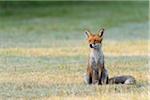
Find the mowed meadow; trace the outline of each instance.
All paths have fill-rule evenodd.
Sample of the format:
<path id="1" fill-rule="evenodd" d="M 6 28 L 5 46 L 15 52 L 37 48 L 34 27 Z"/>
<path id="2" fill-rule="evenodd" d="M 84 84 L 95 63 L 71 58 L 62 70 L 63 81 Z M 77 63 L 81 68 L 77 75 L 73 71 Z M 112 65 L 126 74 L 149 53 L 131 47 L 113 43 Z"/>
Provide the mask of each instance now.
<path id="1" fill-rule="evenodd" d="M 146 2 L 45 2 L 32 4 L 25 2 L 19 4 L 14 2 L 9 3 L 0 2 L 0 99 L 6 99 L 8 98 L 13 99 L 64 99 L 82 99 L 121 100 L 149 100 L 149 80 L 149 68 L 148 59 L 149 61 L 148 46 L 149 41 L 148 38 L 148 1 Z M 109 71 L 109 77 L 124 75 L 133 75 L 136 79 L 136 84 L 132 85 L 99 85 L 86 85 L 83 81 L 83 76 L 86 71 L 89 49 L 84 33 L 85 29 L 89 29 L 93 32 L 96 32 L 101 26 L 105 28 L 103 43 L 103 50 L 105 57 L 105 65 Z"/>

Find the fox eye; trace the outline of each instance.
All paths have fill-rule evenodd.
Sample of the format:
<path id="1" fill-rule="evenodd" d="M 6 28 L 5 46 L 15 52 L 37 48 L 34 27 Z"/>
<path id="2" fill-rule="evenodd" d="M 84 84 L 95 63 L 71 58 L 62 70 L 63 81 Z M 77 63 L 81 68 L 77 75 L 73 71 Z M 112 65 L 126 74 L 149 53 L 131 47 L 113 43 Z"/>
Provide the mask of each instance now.
<path id="1" fill-rule="evenodd" d="M 88 41 L 91 42 L 91 40 Z"/>

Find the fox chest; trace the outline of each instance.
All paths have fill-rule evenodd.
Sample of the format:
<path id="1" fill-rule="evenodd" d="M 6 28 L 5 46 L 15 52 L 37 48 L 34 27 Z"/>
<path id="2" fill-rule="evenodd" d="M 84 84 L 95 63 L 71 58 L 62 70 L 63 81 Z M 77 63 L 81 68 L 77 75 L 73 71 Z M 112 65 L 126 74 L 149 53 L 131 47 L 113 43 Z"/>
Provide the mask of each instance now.
<path id="1" fill-rule="evenodd" d="M 100 65 L 103 65 L 104 61 L 104 56 L 102 55 L 91 55 L 89 60 L 91 60 L 89 62 L 91 63 L 89 63 L 92 68 L 97 69 L 102 66 Z"/>

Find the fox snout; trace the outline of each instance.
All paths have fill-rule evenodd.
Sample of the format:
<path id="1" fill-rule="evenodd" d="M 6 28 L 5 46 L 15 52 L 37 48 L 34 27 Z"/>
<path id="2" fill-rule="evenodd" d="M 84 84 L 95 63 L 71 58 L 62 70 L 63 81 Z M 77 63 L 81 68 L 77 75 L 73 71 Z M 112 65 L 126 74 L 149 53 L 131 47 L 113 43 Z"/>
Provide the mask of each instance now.
<path id="1" fill-rule="evenodd" d="M 93 43 L 89 44 L 89 47 L 92 48 L 96 49 L 100 47 L 100 44 L 98 43 Z"/>
<path id="2" fill-rule="evenodd" d="M 92 44 L 88 45 L 91 47 L 89 48 L 93 48 L 93 45 Z"/>
<path id="3" fill-rule="evenodd" d="M 92 48 L 96 48 L 98 46 L 95 44 L 89 44 L 89 47 Z"/>

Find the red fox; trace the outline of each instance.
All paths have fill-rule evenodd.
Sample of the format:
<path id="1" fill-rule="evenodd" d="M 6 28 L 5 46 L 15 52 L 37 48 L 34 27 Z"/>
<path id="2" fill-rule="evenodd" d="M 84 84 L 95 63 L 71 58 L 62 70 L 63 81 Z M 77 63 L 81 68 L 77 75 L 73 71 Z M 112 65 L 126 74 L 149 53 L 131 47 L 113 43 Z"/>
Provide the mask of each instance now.
<path id="1" fill-rule="evenodd" d="M 87 72 L 84 76 L 84 79 L 85 83 L 90 84 L 102 84 L 100 85 L 107 84 L 120 84 L 118 83 L 125 84 L 131 84 L 135 83 L 135 81 L 134 77 L 130 76 L 122 76 L 114 77 L 109 79 L 108 72 L 108 71 L 104 65 L 104 55 L 102 51 L 102 43 L 104 31 L 103 27 L 102 29 L 99 30 L 97 34 L 93 34 L 89 31 L 86 31 L 85 34 L 87 38 L 89 45 L 90 49 L 90 53 L 88 63 Z"/>
<path id="2" fill-rule="evenodd" d="M 85 33 L 87 37 L 91 53 L 90 51 L 89 61 L 88 59 L 87 75 L 85 75 L 85 82 L 89 84 L 92 84 L 90 83 L 94 84 L 98 83 L 99 84 L 107 84 L 108 82 L 108 72 L 105 67 L 104 64 L 104 56 L 102 50 L 102 44 L 104 29 L 100 29 L 102 30 L 99 30 L 98 34 L 93 34 L 89 31 L 86 31 Z"/>

